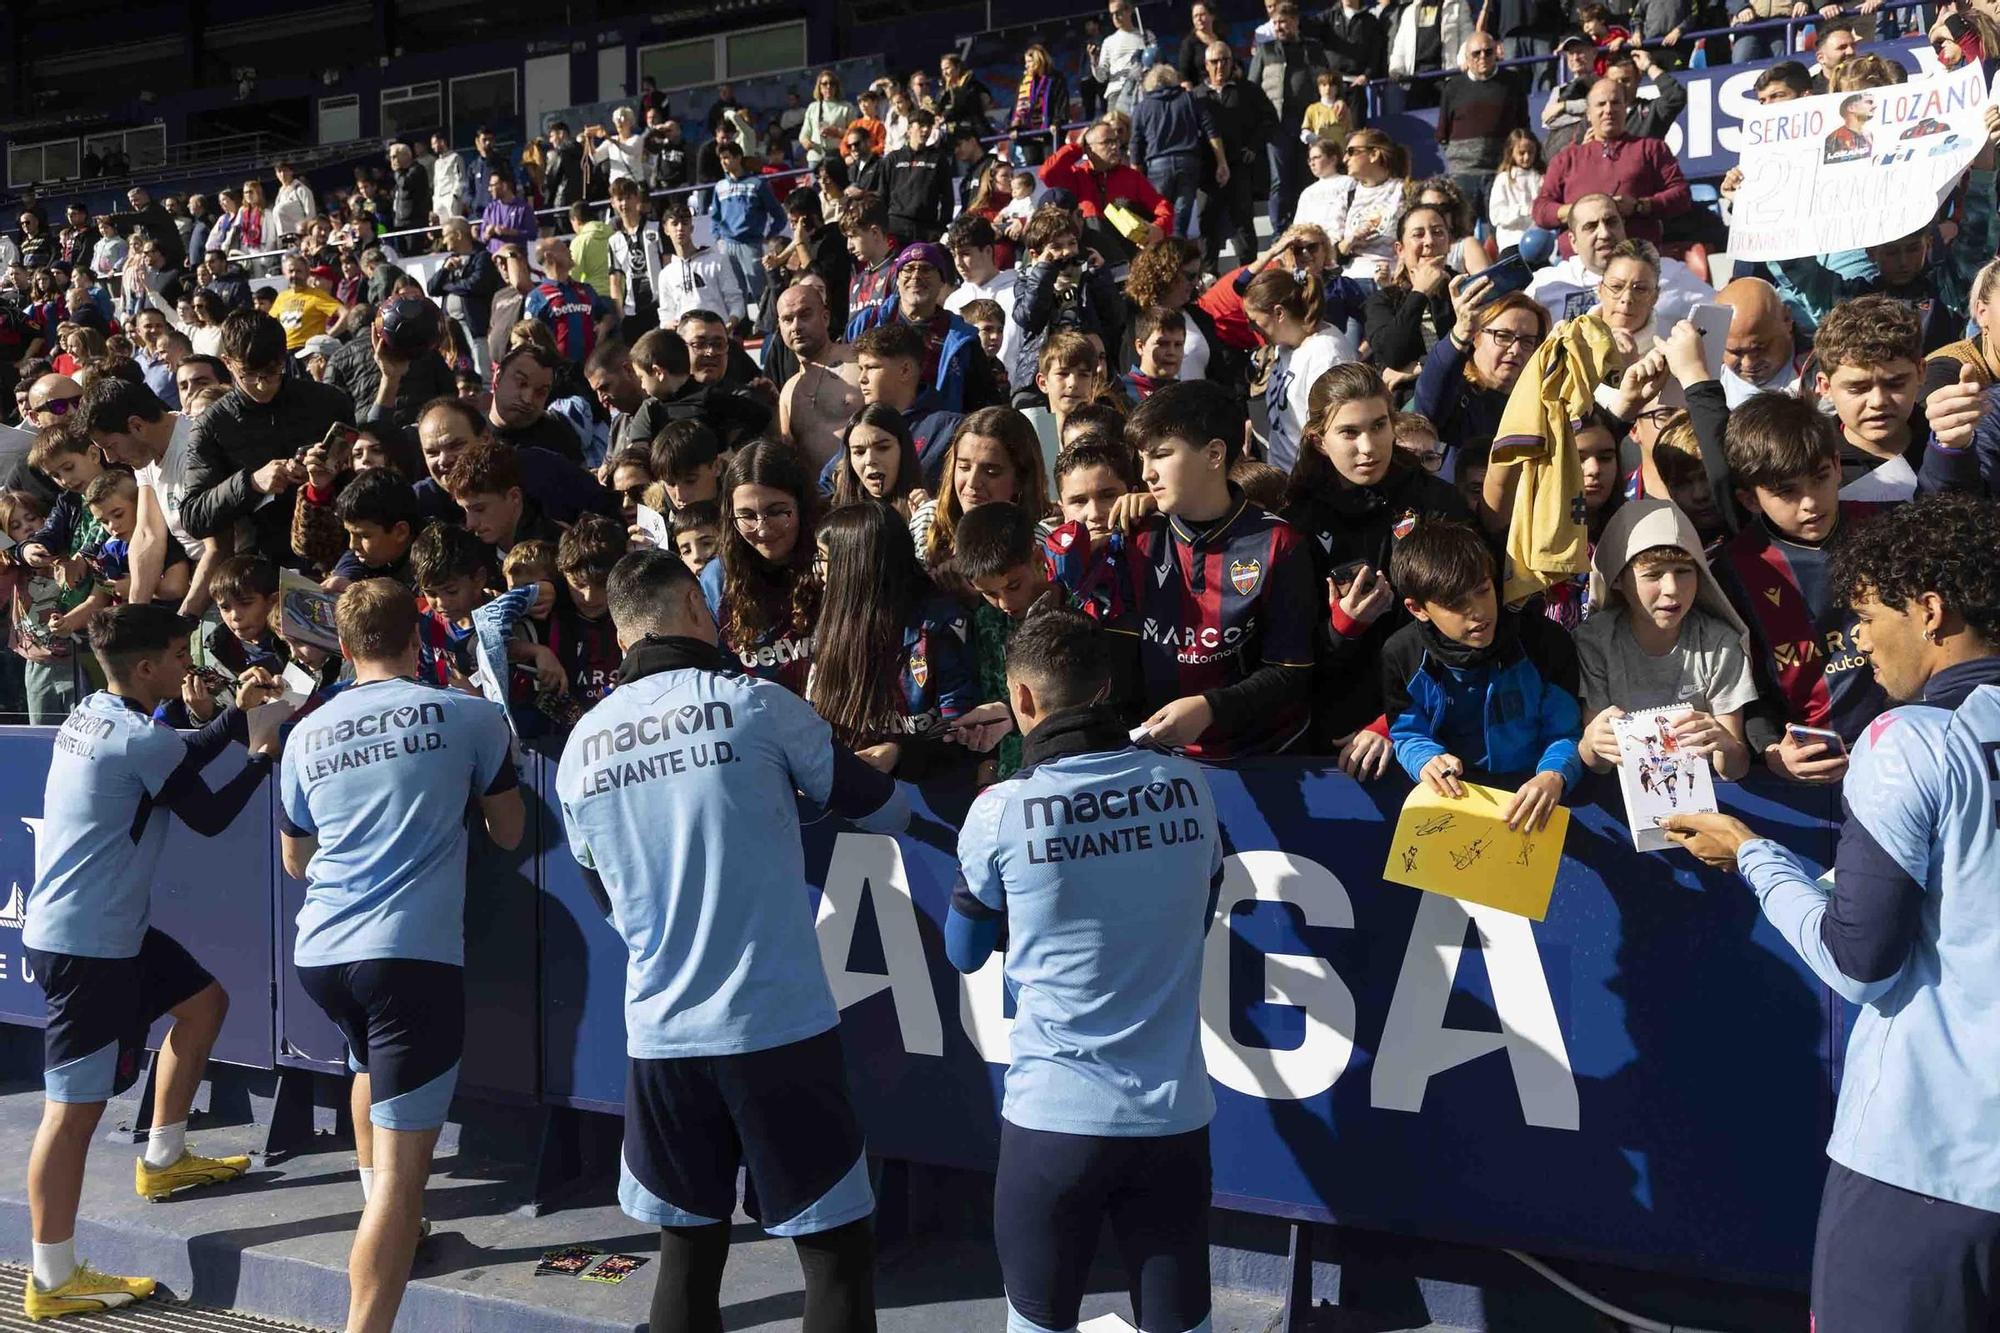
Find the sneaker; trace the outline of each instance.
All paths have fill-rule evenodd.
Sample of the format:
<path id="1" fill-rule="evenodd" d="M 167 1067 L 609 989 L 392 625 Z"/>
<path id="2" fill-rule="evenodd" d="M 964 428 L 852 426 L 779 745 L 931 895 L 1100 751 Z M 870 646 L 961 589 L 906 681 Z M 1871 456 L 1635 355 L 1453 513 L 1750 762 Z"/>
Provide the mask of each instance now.
<path id="1" fill-rule="evenodd" d="M 142 1157 L 135 1160 L 135 1188 L 141 1197 L 158 1202 L 183 1189 L 224 1183 L 245 1174 L 250 1163 L 247 1155 L 210 1159 L 186 1150 L 176 1162 L 161 1168 L 151 1168 Z"/>
<path id="2" fill-rule="evenodd" d="M 65 1283 L 51 1290 L 45 1290 L 31 1277 L 25 1285 L 24 1312 L 30 1320 L 38 1321 L 73 1315 L 103 1312 L 127 1306 L 152 1296 L 157 1288 L 152 1278 L 112 1276 L 100 1273 L 86 1265 L 80 1265 Z"/>

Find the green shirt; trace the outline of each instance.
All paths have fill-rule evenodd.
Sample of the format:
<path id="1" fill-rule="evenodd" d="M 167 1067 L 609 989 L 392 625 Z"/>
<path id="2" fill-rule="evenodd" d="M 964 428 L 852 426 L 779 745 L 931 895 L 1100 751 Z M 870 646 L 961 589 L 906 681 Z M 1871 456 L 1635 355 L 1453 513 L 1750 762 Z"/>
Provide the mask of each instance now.
<path id="1" fill-rule="evenodd" d="M 601 220 L 591 220 L 579 228 L 572 241 L 571 250 L 574 266 L 573 277 L 575 281 L 587 284 L 599 292 L 609 292 L 609 241 L 612 231 L 611 225 Z"/>

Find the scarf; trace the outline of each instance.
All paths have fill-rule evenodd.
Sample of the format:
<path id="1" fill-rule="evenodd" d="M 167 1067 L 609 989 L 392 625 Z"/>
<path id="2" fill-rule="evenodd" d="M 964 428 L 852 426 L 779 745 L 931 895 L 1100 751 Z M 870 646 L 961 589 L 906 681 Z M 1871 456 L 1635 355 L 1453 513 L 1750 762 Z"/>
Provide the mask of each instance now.
<path id="1" fill-rule="evenodd" d="M 643 677 L 671 670 L 695 669 L 721 673 L 729 669 L 718 646 L 694 638 L 683 636 L 647 635 L 628 650 L 620 666 L 618 678 L 621 684 L 628 684 Z"/>

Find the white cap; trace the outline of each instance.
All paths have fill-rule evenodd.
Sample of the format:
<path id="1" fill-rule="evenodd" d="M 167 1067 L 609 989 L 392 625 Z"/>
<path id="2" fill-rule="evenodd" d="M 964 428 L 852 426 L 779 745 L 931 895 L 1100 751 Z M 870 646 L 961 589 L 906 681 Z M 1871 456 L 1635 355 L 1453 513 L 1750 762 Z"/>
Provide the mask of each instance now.
<path id="1" fill-rule="evenodd" d="M 310 337 L 304 346 L 296 355 L 297 359 L 303 361 L 315 356 L 330 356 L 342 347 L 340 340 L 330 335 L 323 334 Z"/>

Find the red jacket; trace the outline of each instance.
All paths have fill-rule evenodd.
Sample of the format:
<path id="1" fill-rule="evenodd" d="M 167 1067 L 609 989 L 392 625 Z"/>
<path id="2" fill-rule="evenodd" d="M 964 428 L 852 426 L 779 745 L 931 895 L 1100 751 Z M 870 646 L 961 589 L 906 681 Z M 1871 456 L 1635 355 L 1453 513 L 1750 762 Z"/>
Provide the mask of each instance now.
<path id="1" fill-rule="evenodd" d="M 1106 204 L 1122 199 L 1133 205 L 1142 215 L 1150 210 L 1152 222 L 1164 233 L 1171 236 L 1174 227 L 1173 204 L 1159 195 L 1142 172 L 1122 164 L 1103 174 L 1090 168 L 1083 144 L 1069 144 L 1056 151 L 1041 167 L 1040 177 L 1046 187 L 1066 189 L 1076 196 L 1082 213 L 1087 218 L 1101 217 Z"/>

